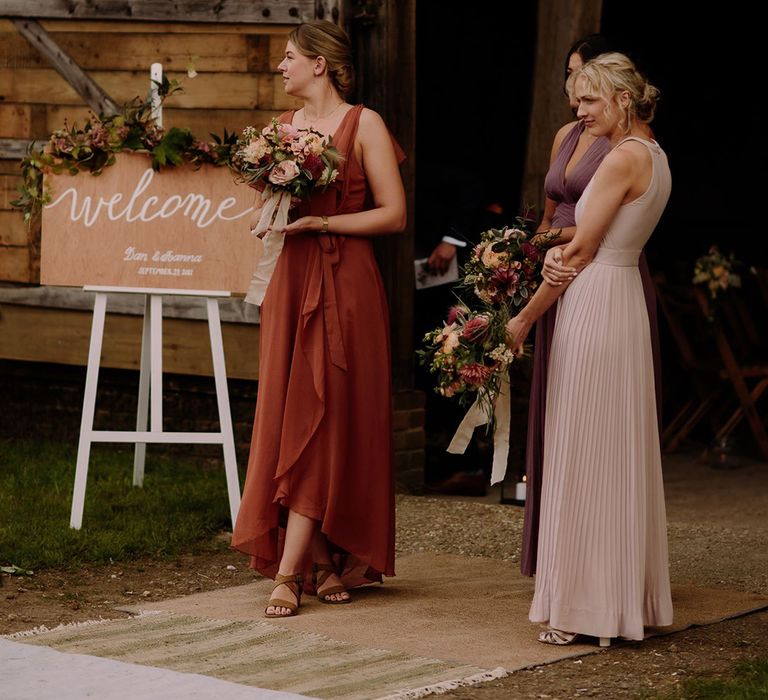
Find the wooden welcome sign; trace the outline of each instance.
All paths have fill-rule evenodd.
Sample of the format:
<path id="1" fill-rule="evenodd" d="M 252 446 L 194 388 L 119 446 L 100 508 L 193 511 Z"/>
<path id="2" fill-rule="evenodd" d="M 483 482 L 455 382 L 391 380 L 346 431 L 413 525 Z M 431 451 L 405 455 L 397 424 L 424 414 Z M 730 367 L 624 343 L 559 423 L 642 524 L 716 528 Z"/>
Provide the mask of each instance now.
<path id="1" fill-rule="evenodd" d="M 186 165 L 154 172 L 148 158 L 142 154 L 118 153 L 117 162 L 98 175 L 45 175 L 45 186 L 52 195 L 42 214 L 41 283 L 51 285 L 90 285 L 211 291 L 246 293 L 262 249 L 261 241 L 250 233 L 249 224 L 256 194 L 252 188 L 235 183 L 228 168 L 205 165 L 197 169 Z"/>

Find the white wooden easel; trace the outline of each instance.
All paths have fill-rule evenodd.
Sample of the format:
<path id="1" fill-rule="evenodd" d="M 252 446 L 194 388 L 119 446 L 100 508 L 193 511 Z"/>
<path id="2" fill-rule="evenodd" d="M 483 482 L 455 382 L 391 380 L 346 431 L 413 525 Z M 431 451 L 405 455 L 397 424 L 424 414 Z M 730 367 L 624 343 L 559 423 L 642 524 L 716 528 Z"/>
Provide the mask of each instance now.
<path id="1" fill-rule="evenodd" d="M 222 444 L 230 509 L 233 525 L 236 520 L 240 502 L 240 494 L 233 431 L 227 385 L 220 317 L 217 297 L 229 297 L 229 292 L 108 287 L 84 287 L 85 291 L 96 291 L 93 317 L 72 505 L 70 527 L 80 529 L 82 522 L 86 485 L 91 445 L 95 442 L 120 442 L 135 443 L 133 486 L 143 485 L 146 443 Z M 220 432 L 163 432 L 162 423 L 162 297 L 169 294 L 206 297 L 208 322 L 220 424 Z M 136 431 L 93 430 L 96 396 L 108 292 L 137 293 L 146 295 L 140 367 L 139 390 Z"/>
<path id="2" fill-rule="evenodd" d="M 231 296 L 229 292 L 212 291 L 85 286 L 84 291 L 96 291 L 89 351 L 70 523 L 70 528 L 81 529 L 91 445 L 95 442 L 126 442 L 135 444 L 133 485 L 139 487 L 143 485 L 146 443 L 221 444 L 223 449 L 229 504 L 233 527 L 236 520 L 240 503 L 240 493 L 226 375 L 218 298 Z M 164 432 L 162 422 L 162 304 L 164 295 L 205 296 L 220 424 L 220 432 Z M 107 302 L 107 294 L 111 293 L 145 294 L 136 431 L 110 431 L 93 429 L 96 396 Z M 153 113 L 159 125 L 162 124 L 161 106 L 153 83 Z M 151 79 L 159 82 L 162 78 L 162 65 L 152 64 Z"/>

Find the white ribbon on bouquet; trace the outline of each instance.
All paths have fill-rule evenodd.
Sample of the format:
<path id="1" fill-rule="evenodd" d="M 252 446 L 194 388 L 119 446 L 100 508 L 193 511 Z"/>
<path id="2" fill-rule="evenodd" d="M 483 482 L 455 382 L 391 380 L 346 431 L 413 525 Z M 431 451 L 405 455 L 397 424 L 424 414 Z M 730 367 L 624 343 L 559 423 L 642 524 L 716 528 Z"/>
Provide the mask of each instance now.
<path id="1" fill-rule="evenodd" d="M 491 478 L 491 485 L 501 482 L 505 478 L 509 449 L 511 404 L 510 400 L 509 381 L 508 377 L 502 377 L 499 392 L 493 400 L 494 436 L 494 447 Z M 475 428 L 488 423 L 490 418 L 479 395 L 467 412 L 447 449 L 450 454 L 463 454 L 472 438 Z"/>
<path id="2" fill-rule="evenodd" d="M 265 200 L 258 223 L 251 233 L 262 239 L 264 246 L 263 254 L 259 260 L 244 301 L 252 304 L 261 305 L 283 246 L 284 240 L 283 230 L 287 224 L 291 200 L 291 193 L 287 190 L 267 187 L 261 196 Z"/>

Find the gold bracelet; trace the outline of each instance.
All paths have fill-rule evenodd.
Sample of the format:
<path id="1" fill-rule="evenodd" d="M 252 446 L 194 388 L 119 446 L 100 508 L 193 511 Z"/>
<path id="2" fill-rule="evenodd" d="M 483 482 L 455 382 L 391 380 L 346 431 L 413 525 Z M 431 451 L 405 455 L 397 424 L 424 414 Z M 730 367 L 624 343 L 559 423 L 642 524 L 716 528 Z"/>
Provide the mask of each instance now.
<path id="1" fill-rule="evenodd" d="M 328 233 L 329 221 L 327 216 L 321 216 L 322 224 L 321 232 L 324 233 Z"/>

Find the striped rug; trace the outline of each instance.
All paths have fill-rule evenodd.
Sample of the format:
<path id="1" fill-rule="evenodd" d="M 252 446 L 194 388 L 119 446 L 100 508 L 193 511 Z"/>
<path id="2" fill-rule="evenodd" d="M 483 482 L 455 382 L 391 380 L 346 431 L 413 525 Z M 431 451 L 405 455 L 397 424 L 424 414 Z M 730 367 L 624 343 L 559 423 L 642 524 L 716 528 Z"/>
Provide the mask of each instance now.
<path id="1" fill-rule="evenodd" d="M 494 670 L 332 640 L 318 634 L 289 630 L 259 621 L 223 621 L 169 613 L 149 613 L 126 619 L 63 626 L 50 630 L 44 629 L 8 636 L 15 641 L 51 647 L 59 651 L 105 657 L 110 659 L 214 677 L 245 685 L 300 694 L 316 698 L 347 700 L 416 698 L 465 685 L 473 685 L 507 675 L 503 668 Z"/>

